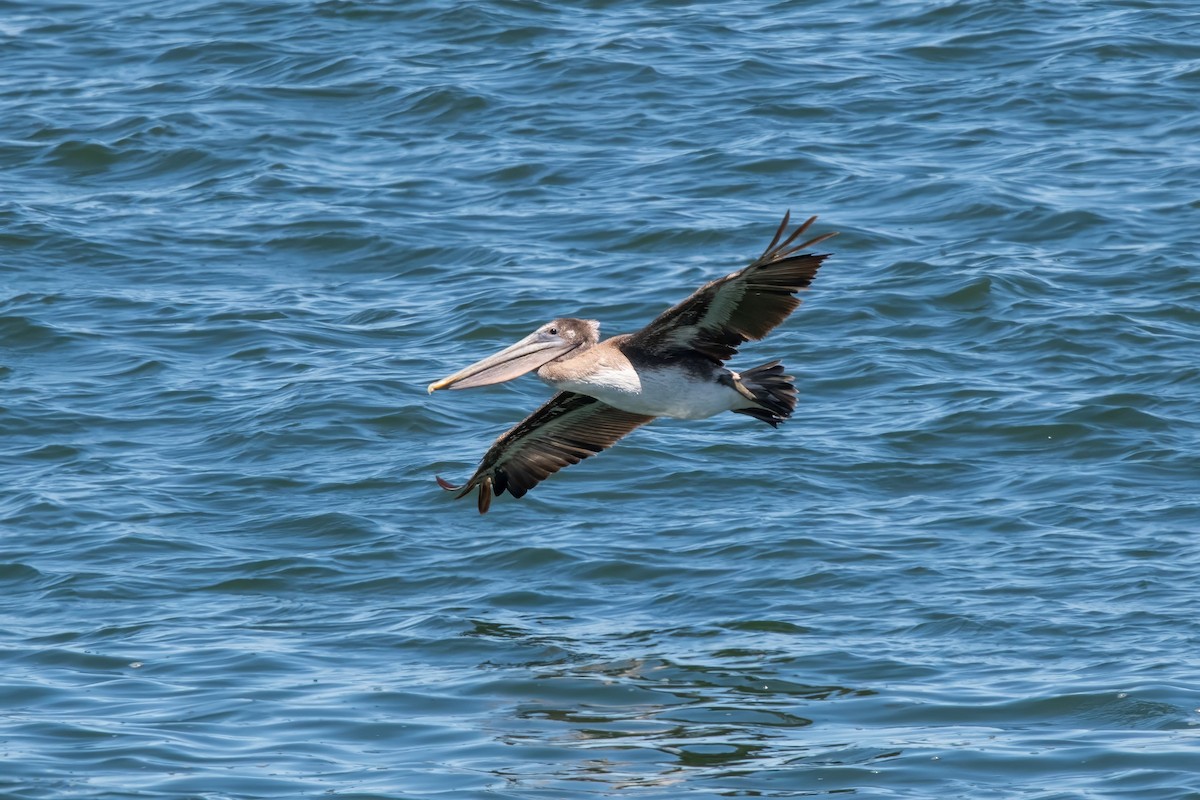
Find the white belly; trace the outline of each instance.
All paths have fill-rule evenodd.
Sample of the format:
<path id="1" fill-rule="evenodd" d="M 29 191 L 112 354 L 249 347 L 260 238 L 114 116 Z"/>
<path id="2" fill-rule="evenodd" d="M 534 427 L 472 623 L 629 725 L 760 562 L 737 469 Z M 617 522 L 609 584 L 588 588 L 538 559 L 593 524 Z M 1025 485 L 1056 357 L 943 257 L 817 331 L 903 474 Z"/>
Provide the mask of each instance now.
<path id="1" fill-rule="evenodd" d="M 732 409 L 750 407 L 750 403 L 735 390 L 712 380 L 704 380 L 684 370 L 648 370 L 639 372 L 631 369 L 610 368 L 603 366 L 587 375 L 553 382 L 558 389 L 573 391 L 593 397 L 617 408 L 634 413 L 683 419 L 703 419 Z"/>

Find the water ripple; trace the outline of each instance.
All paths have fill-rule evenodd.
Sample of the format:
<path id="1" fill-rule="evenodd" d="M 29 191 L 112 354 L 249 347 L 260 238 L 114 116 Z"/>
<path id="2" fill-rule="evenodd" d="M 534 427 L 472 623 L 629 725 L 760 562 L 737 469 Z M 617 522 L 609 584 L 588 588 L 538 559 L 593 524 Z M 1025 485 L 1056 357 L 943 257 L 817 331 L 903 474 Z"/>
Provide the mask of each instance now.
<path id="1" fill-rule="evenodd" d="M 5 6 L 0 157 L 9 185 L 0 206 L 0 426 L 2 618 L 6 797 L 394 797 L 805 796 L 1194 798 L 1196 730 L 1196 448 L 1200 280 L 1195 276 L 1197 23 L 1185 5 L 820 2 L 805 9 L 595 0 L 568 8 L 533 2 L 137 2 Z M 600 318 L 606 334 L 628 331 L 758 252 L 786 207 L 842 234 L 798 314 L 734 365 L 781 357 L 798 376 L 800 413 L 778 432 L 738 419 L 656 423 L 483 518 L 438 490 L 431 476 L 465 477 L 490 442 L 547 396 L 535 381 L 428 398 L 428 382 L 564 313 Z"/>

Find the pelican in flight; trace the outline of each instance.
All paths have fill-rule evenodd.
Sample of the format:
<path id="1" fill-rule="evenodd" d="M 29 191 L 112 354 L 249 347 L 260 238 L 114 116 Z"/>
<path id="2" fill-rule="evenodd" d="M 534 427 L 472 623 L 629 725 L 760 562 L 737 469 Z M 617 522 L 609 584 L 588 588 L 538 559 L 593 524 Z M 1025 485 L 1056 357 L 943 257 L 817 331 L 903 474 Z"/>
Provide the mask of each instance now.
<path id="1" fill-rule="evenodd" d="M 534 370 L 540 379 L 559 390 L 551 399 L 495 441 L 470 479 L 460 487 L 437 477 L 438 485 L 463 497 L 478 487 L 478 510 L 485 514 L 493 497 L 506 491 L 518 498 L 555 472 L 607 448 L 638 427 L 660 417 L 701 420 L 725 411 L 744 414 L 776 427 L 791 415 L 797 400 L 792 378 L 777 359 L 739 373 L 723 366 L 745 341 L 762 339 L 801 303 L 795 294 L 810 285 L 827 254 L 801 252 L 835 235 L 829 232 L 793 246 L 817 218 L 812 216 L 784 239 L 790 217 L 788 211 L 763 254 L 745 268 L 706 284 L 680 303 L 666 310 L 640 331 L 599 340 L 599 322 L 566 317 L 552 320 L 511 346 L 429 385 L 428 391 L 471 388 L 505 382 Z"/>

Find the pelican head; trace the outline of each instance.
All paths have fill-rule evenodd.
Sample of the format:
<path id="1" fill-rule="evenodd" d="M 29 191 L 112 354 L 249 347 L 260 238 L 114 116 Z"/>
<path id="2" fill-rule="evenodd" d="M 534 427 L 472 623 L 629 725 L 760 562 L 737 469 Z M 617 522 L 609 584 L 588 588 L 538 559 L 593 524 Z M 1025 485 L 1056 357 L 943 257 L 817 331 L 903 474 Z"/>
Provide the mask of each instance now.
<path id="1" fill-rule="evenodd" d="M 513 379 L 553 361 L 570 357 L 595 344 L 599 336 L 599 325 L 597 321 L 572 318 L 559 318 L 547 323 L 516 343 L 447 377 L 428 385 L 428 393 L 441 389 L 462 389 L 495 384 Z"/>

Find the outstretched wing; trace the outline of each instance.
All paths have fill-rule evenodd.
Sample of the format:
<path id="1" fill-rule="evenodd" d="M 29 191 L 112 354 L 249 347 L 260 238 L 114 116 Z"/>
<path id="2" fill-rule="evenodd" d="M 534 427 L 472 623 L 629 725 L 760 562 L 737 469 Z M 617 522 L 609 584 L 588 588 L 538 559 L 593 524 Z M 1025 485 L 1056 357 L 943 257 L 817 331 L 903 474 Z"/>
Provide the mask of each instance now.
<path id="1" fill-rule="evenodd" d="M 448 490 L 459 490 L 459 499 L 479 487 L 478 506 L 480 513 L 487 512 L 493 495 L 498 496 L 506 490 L 518 498 L 555 472 L 605 449 L 639 426 L 651 421 L 655 417 L 625 412 L 586 395 L 565 391 L 559 393 L 496 441 L 487 452 L 472 478 L 462 487 L 453 485 L 437 477 L 439 485 Z"/>
<path id="2" fill-rule="evenodd" d="M 744 341 L 761 339 L 788 316 L 801 303 L 795 294 L 810 285 L 827 254 L 795 254 L 837 234 L 828 233 L 793 246 L 793 242 L 805 232 L 817 218 L 812 216 L 781 242 L 790 219 L 790 210 L 784 217 L 773 239 L 761 256 L 745 268 L 701 287 L 688 298 L 664 312 L 640 331 L 631 335 L 631 343 L 668 357 L 687 351 L 698 352 L 719 363 L 731 358 Z"/>

